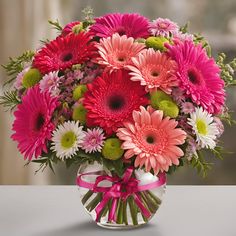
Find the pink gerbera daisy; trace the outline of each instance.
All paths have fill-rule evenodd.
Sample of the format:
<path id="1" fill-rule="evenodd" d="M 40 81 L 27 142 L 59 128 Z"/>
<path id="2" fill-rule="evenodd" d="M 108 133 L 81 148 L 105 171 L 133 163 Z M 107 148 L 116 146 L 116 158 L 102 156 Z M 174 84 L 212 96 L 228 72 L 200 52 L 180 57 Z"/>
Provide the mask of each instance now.
<path id="1" fill-rule="evenodd" d="M 163 112 L 159 110 L 155 110 L 150 107 L 147 108 L 147 110 L 141 106 L 139 111 L 133 111 L 133 118 L 134 122 L 124 122 L 124 128 L 119 128 L 117 134 L 118 138 L 124 141 L 122 145 L 123 149 L 127 150 L 124 156 L 127 160 L 135 155 L 135 167 L 141 167 L 145 165 L 147 173 L 152 169 L 156 175 L 160 171 L 167 171 L 172 164 L 179 165 L 179 158 L 184 155 L 183 150 L 177 145 L 181 145 L 185 142 L 186 134 L 182 129 L 176 127 L 178 122 L 168 117 L 163 118 Z"/>
<path id="2" fill-rule="evenodd" d="M 174 45 L 167 44 L 169 51 L 169 55 L 177 62 L 178 66 L 178 70 L 176 74 L 178 79 L 180 83 L 180 88 L 186 93 L 187 97 L 190 97 L 194 103 L 201 106 L 210 113 L 220 113 L 225 100 L 224 81 L 220 77 L 220 70 L 213 58 L 208 57 L 205 50 L 201 44 L 195 45 L 190 41 L 175 41 Z"/>
<path id="3" fill-rule="evenodd" d="M 28 89 L 26 95 L 22 99 L 22 103 L 18 105 L 17 109 L 14 113 L 15 118 L 12 129 L 12 130 L 16 132 L 12 135 L 12 139 L 18 142 L 18 148 L 25 158 L 30 160 L 34 157 L 36 158 L 40 156 L 43 152 L 47 153 L 47 140 L 51 140 L 51 134 L 55 127 L 51 120 L 54 111 L 58 105 L 57 98 L 50 96 L 49 92 L 41 93 L 38 85 L 30 89 Z"/>
<path id="4" fill-rule="evenodd" d="M 159 18 L 150 23 L 150 26 L 149 24 L 151 34 L 155 36 L 159 36 L 168 37 L 177 33 L 178 33 L 179 29 L 179 28 L 177 24 L 173 22 L 168 19 Z"/>
<path id="5" fill-rule="evenodd" d="M 155 50 L 151 48 L 145 50 L 135 58 L 132 58 L 133 66 L 127 66 L 127 68 L 131 70 L 131 80 L 136 81 L 140 81 L 141 85 L 146 86 L 147 90 L 153 90 L 158 88 L 169 94 L 170 94 L 173 87 L 178 85 L 178 81 L 175 74 L 177 67 L 176 62 L 167 56 L 168 55 L 163 54 L 159 51 L 155 51 Z"/>
<path id="6" fill-rule="evenodd" d="M 94 44 L 90 43 L 89 44 L 90 38 L 87 33 L 80 33 L 76 35 L 74 34 L 69 34 L 64 37 L 59 36 L 54 40 L 47 44 L 41 49 L 37 52 L 34 58 L 33 62 L 33 66 L 38 69 L 39 69 L 42 74 L 45 74 L 52 71 L 64 70 L 70 67 L 75 64 L 80 64 L 84 62 L 94 55 Z"/>
<path id="7" fill-rule="evenodd" d="M 109 71 L 110 71 L 123 68 L 127 65 L 131 64 L 131 58 L 136 56 L 145 48 L 144 44 L 134 42 L 133 38 L 129 37 L 128 39 L 126 35 L 120 36 L 119 34 L 115 34 L 110 37 L 101 40 L 99 44 L 97 44 L 98 51 L 100 55 L 100 56 L 97 60 L 99 64 L 106 66 Z"/>
<path id="8" fill-rule="evenodd" d="M 136 39 L 139 38 L 146 38 L 149 36 L 148 29 L 149 25 L 149 21 L 144 17 L 138 14 L 134 13 L 123 14 L 119 13 L 111 13 L 113 14 L 108 14 L 102 17 L 96 18 L 96 22 L 90 28 L 91 33 L 99 37 L 106 38 L 111 36 L 115 33 L 117 33 L 122 36 L 122 35 L 126 35 L 128 37 L 132 37 Z"/>
<path id="9" fill-rule="evenodd" d="M 84 132 L 85 136 L 82 143 L 81 148 L 85 150 L 86 154 L 88 151 L 88 153 L 97 152 L 101 152 L 105 137 L 102 129 L 100 128 L 96 128 L 92 129 L 87 129 L 87 132 Z"/>
<path id="10" fill-rule="evenodd" d="M 101 77 L 96 78 L 92 83 L 87 85 L 88 90 L 85 94 L 83 103 L 87 111 L 87 126 L 99 126 L 105 130 L 108 135 L 110 135 L 117 130 L 117 128 L 122 126 L 123 122 L 132 118 L 132 111 L 139 109 L 140 105 L 147 105 L 148 101 L 144 88 L 137 83 L 138 82 L 131 81 L 129 76 L 127 72 L 119 70 L 119 71 L 108 74 L 104 73 Z"/>

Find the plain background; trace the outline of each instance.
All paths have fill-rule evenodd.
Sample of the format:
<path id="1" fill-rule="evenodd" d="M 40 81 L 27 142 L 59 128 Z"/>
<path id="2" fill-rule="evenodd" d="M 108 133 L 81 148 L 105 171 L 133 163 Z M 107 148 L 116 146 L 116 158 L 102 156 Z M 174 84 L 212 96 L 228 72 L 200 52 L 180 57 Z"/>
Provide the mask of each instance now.
<path id="1" fill-rule="evenodd" d="M 182 25 L 189 21 L 191 22 L 190 27 L 190 32 L 200 32 L 207 37 L 212 46 L 214 55 L 221 51 L 228 53 L 231 58 L 236 56 L 236 0 L 160 0 L 92 0 L 94 1 L 83 0 L 0 0 L 0 64 L 5 64 L 9 56 L 13 57 L 19 55 L 26 49 L 35 49 L 40 45 L 39 40 L 42 39 L 55 37 L 55 32 L 47 23 L 47 19 L 58 19 L 63 25 L 67 22 L 75 20 L 81 19 L 81 10 L 89 4 L 94 10 L 95 16 L 102 15 L 109 12 L 138 12 L 152 19 L 159 17 L 169 18 L 177 22 Z M 76 172 L 76 167 L 67 171 L 63 165 L 56 168 L 56 177 L 47 170 L 42 174 L 34 175 L 34 170 L 38 167 L 33 164 L 28 167 L 24 167 L 25 162 L 16 149 L 16 144 L 10 140 L 11 131 L 12 115 L 8 113 L 4 113 L 4 109 L 0 107 L 0 184 L 74 184 Z M 236 155 L 234 154 L 225 157 L 223 162 L 209 156 L 210 161 L 215 163 L 214 169 L 209 174 L 207 178 L 203 180 L 196 173 L 192 168 L 181 168 L 173 175 L 168 178 L 168 183 L 173 184 L 236 184 Z M 226 131 L 221 140 L 225 142 L 225 146 L 228 150 L 236 152 L 235 137 L 236 139 L 236 127 L 226 127 Z M 228 100 L 228 105 L 232 110 L 236 108 L 236 91 L 228 90 L 229 95 Z M 6 78 L 4 71 L 0 68 L 0 84 L 2 84 Z"/>

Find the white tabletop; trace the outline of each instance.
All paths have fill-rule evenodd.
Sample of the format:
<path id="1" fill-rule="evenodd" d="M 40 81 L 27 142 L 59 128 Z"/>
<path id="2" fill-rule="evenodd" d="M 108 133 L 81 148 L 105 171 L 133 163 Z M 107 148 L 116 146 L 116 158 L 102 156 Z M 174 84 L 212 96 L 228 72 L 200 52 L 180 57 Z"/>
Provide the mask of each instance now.
<path id="1" fill-rule="evenodd" d="M 88 236 L 92 235 L 99 236 L 133 235 L 137 236 L 141 235 L 170 236 L 236 236 L 236 186 L 168 186 L 163 203 L 159 211 L 148 225 L 134 230 L 128 230 L 118 231 L 102 229 L 92 222 L 89 215 L 87 215 L 79 201 L 79 194 L 75 186 L 0 186 L 0 236 L 77 236 L 84 235 Z"/>

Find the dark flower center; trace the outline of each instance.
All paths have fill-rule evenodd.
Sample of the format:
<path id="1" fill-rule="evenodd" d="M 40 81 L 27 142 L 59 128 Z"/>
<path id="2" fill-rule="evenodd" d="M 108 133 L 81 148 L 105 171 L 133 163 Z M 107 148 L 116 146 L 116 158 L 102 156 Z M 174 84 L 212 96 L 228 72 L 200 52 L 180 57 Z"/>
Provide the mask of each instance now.
<path id="1" fill-rule="evenodd" d="M 159 75 L 159 73 L 155 71 L 150 74 L 154 77 L 160 76 Z"/>
<path id="2" fill-rule="evenodd" d="M 35 125 L 35 129 L 38 131 L 41 129 L 44 124 L 45 120 L 43 114 L 39 113 L 36 119 Z"/>
<path id="3" fill-rule="evenodd" d="M 124 98 L 118 95 L 113 95 L 115 96 L 112 96 L 109 98 L 108 105 L 111 110 L 115 110 L 115 111 L 120 109 L 124 106 L 125 102 Z"/>
<path id="4" fill-rule="evenodd" d="M 188 73 L 188 77 L 191 83 L 195 84 L 199 84 L 200 80 L 199 82 L 198 76 L 196 72 L 192 70 L 189 70 Z"/>
<path id="5" fill-rule="evenodd" d="M 148 136 L 146 139 L 147 143 L 152 144 L 153 144 L 155 140 L 154 139 L 152 136 Z"/>
<path id="6" fill-rule="evenodd" d="M 72 53 L 68 52 L 70 53 L 67 53 L 63 55 L 62 55 L 61 59 L 63 62 L 67 62 L 71 60 L 73 57 Z"/>
<path id="7" fill-rule="evenodd" d="M 121 36 L 125 35 L 126 34 L 126 30 L 122 27 L 116 29 L 116 33 L 117 33 Z"/>

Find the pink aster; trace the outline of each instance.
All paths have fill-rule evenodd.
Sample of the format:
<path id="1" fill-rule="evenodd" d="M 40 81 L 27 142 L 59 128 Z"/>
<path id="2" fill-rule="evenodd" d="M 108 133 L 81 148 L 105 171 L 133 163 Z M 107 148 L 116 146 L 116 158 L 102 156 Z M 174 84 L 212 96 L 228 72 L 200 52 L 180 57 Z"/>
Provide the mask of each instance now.
<path id="1" fill-rule="evenodd" d="M 43 76 L 44 77 L 40 80 L 39 85 L 41 92 L 43 92 L 50 91 L 48 92 L 52 95 L 50 96 L 58 96 L 60 92 L 59 86 L 60 78 L 58 75 L 58 72 L 51 72 L 47 74 Z"/>
<path id="2" fill-rule="evenodd" d="M 91 33 L 98 37 L 105 38 L 112 36 L 115 33 L 117 33 L 122 36 L 122 35 L 126 35 L 128 37 L 133 37 L 134 39 L 141 38 L 147 38 L 149 35 L 148 29 L 149 25 L 149 23 L 148 19 L 138 14 L 134 13 L 128 13 L 124 14 L 118 13 L 112 13 L 95 19 L 96 22 L 90 27 L 90 29 Z"/>
<path id="3" fill-rule="evenodd" d="M 142 51 L 138 56 L 132 59 L 133 65 L 126 67 L 130 70 L 131 80 L 136 81 L 140 81 L 141 85 L 146 86 L 147 90 L 151 91 L 158 88 L 169 94 L 171 93 L 173 87 L 178 86 L 178 81 L 175 74 L 177 67 L 176 62 L 164 54 L 159 51 L 155 51 L 155 50 L 151 48 Z"/>
<path id="4" fill-rule="evenodd" d="M 134 38 L 129 37 L 128 39 L 126 35 L 120 36 L 119 34 L 115 34 L 110 37 L 102 39 L 98 45 L 97 43 L 98 52 L 100 56 L 101 57 L 97 58 L 97 62 L 102 65 L 107 67 L 108 70 L 111 71 L 124 68 L 126 66 L 131 64 L 132 63 L 131 58 L 136 56 L 144 49 L 145 45 L 140 43 L 134 42 Z"/>
<path id="5" fill-rule="evenodd" d="M 117 132 L 119 139 L 124 141 L 121 147 L 126 150 L 124 157 L 128 159 L 135 156 L 135 167 L 140 167 L 145 166 L 147 172 L 153 169 L 155 174 L 158 174 L 160 172 L 167 171 L 172 164 L 179 165 L 179 158 L 184 155 L 183 150 L 177 145 L 181 145 L 185 142 L 186 134 L 182 129 L 176 127 L 178 124 L 178 122 L 168 117 L 163 118 L 163 112 L 159 110 L 155 110 L 150 107 L 147 108 L 147 110 L 141 106 L 139 111 L 133 111 L 133 122 L 124 122 L 124 128 L 119 128 Z"/>
<path id="6" fill-rule="evenodd" d="M 190 41 L 175 41 L 175 45 L 166 44 L 169 50 L 168 52 L 171 57 L 177 62 L 178 66 L 178 70 L 176 74 L 180 84 L 179 86 L 192 101 L 199 106 L 201 106 L 207 111 L 212 114 L 220 113 L 225 102 L 224 81 L 220 77 L 220 70 L 218 66 L 213 58 L 209 58 L 205 50 L 201 44 L 196 45 Z"/>
<path id="7" fill-rule="evenodd" d="M 96 128 L 92 129 L 87 129 L 87 132 L 84 132 L 85 136 L 82 143 L 82 147 L 81 148 L 85 150 L 86 153 L 101 152 L 102 146 L 103 146 L 105 137 L 102 129 L 100 128 Z"/>
<path id="8" fill-rule="evenodd" d="M 175 34 L 179 31 L 179 26 L 175 23 L 171 21 L 168 19 L 159 18 L 153 21 L 149 24 L 151 34 L 155 36 L 159 36 L 168 37 Z"/>
<path id="9" fill-rule="evenodd" d="M 23 78 L 26 73 L 30 68 L 30 66 L 28 66 L 24 68 L 23 71 L 20 72 L 17 76 L 13 86 L 17 89 L 19 90 L 19 89 L 23 88 L 22 84 Z"/>
<path id="10" fill-rule="evenodd" d="M 31 160 L 33 157 L 38 158 L 43 152 L 47 153 L 47 141 L 51 139 L 51 134 L 55 127 L 52 121 L 52 116 L 54 111 L 58 105 L 58 101 L 55 97 L 51 97 L 48 92 L 42 93 L 40 91 L 39 86 L 35 86 L 34 88 L 28 89 L 26 95 L 22 97 L 22 103 L 17 106 L 17 109 L 14 113 L 15 118 L 12 129 L 15 133 L 11 136 L 13 140 L 18 141 L 18 147 L 19 151 L 23 154 L 25 159 Z"/>
<path id="11" fill-rule="evenodd" d="M 189 114 L 195 111 L 195 107 L 194 107 L 193 103 L 189 102 L 184 102 L 183 104 L 182 102 L 181 111 L 185 114 Z"/>

